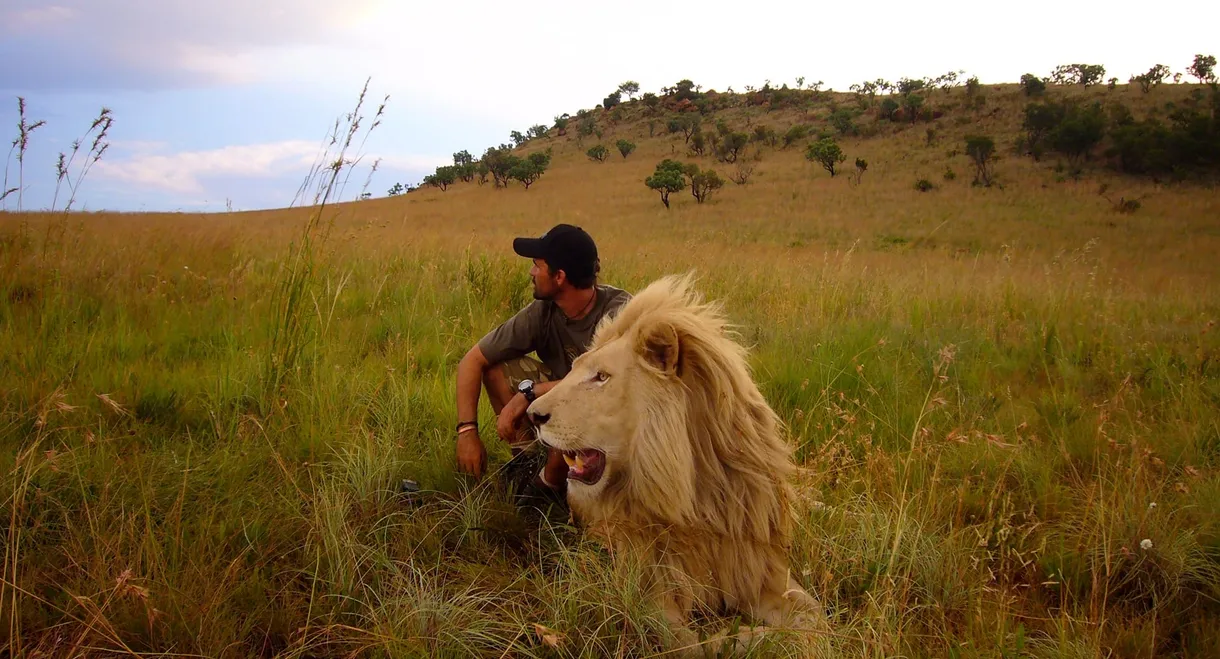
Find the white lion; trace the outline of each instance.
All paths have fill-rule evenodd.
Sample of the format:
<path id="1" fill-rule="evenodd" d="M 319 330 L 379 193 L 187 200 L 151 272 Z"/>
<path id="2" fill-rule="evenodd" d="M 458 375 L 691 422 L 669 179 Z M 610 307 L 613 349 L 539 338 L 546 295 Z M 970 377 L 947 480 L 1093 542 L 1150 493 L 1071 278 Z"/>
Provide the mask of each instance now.
<path id="1" fill-rule="evenodd" d="M 664 613 L 683 643 L 694 643 L 689 620 L 696 607 L 742 612 L 752 621 L 774 627 L 826 629 L 825 611 L 790 575 L 788 559 L 793 491 L 787 480 L 794 468 L 776 416 L 750 376 L 745 349 L 732 339 L 718 305 L 706 304 L 691 290 L 689 277 L 666 277 L 647 287 L 598 328 L 589 350 L 575 361 L 569 375 L 527 410 L 544 444 L 563 450 L 569 465 L 567 499 L 578 521 L 617 552 L 628 551 L 651 567 L 649 581 Z M 757 638 L 762 630 L 754 627 L 737 639 Z"/>

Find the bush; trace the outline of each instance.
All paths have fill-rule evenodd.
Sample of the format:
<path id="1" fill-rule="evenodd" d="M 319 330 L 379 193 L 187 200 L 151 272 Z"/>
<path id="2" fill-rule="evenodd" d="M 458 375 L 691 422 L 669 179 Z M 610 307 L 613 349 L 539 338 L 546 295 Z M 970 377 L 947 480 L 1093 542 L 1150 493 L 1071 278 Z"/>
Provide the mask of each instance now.
<path id="1" fill-rule="evenodd" d="M 948 181 L 952 181 L 956 179 L 956 174 L 952 168 L 947 166 L 945 171 L 943 175 L 944 180 Z"/>
<path id="2" fill-rule="evenodd" d="M 559 136 L 562 136 L 566 135 L 566 129 L 570 118 L 566 115 L 555 116 L 554 127 L 557 131 Z"/>
<path id="3" fill-rule="evenodd" d="M 983 136 L 966 136 L 966 152 L 976 166 L 976 174 L 973 184 L 978 185 L 990 186 L 992 181 L 991 165 L 994 161 L 995 145 L 991 137 Z"/>
<path id="4" fill-rule="evenodd" d="M 808 134 L 808 126 L 798 124 L 790 127 L 785 134 L 783 140 L 785 148 L 805 138 Z"/>
<path id="5" fill-rule="evenodd" d="M 1148 93 L 1152 87 L 1161 85 L 1164 80 L 1170 76 L 1171 72 L 1168 66 L 1161 64 L 1156 64 L 1145 73 L 1137 76 L 1131 76 L 1129 80 L 1129 84 L 1138 84 L 1143 93 Z"/>
<path id="6" fill-rule="evenodd" d="M 622 91 L 615 91 L 604 98 L 602 105 L 605 110 L 609 110 L 617 105 L 621 103 Z"/>
<path id="7" fill-rule="evenodd" d="M 1057 127 L 1062 121 L 1067 112 L 1065 104 L 1048 102 L 1043 104 L 1031 103 L 1025 107 L 1022 127 L 1026 132 L 1024 139 L 1024 146 L 1027 152 L 1031 154 L 1035 161 L 1039 161 L 1043 151 L 1044 141 Z"/>
<path id="8" fill-rule="evenodd" d="M 739 156 L 749 143 L 749 136 L 745 133 L 733 133 L 723 137 L 721 144 L 717 148 L 717 155 L 719 160 L 723 162 L 730 163 L 736 162 Z"/>
<path id="9" fill-rule="evenodd" d="M 1097 84 L 1104 80 L 1105 68 L 1101 65 L 1077 64 L 1060 65 L 1051 73 L 1050 78 L 1055 84 L 1080 84 L 1086 87 Z"/>
<path id="10" fill-rule="evenodd" d="M 636 148 L 636 144 L 625 139 L 621 139 L 616 142 L 616 147 L 625 160 Z"/>
<path id="11" fill-rule="evenodd" d="M 602 163 L 608 158 L 610 152 L 603 144 L 597 144 L 586 151 L 586 155 L 592 160 Z"/>
<path id="12" fill-rule="evenodd" d="M 1198 79 L 1200 83 L 1211 82 L 1215 80 L 1214 70 L 1217 62 L 1216 57 L 1211 55 L 1205 56 L 1201 54 L 1196 54 L 1192 64 L 1187 70 L 1189 74 Z"/>
<path id="13" fill-rule="evenodd" d="M 883 99 L 879 107 L 879 116 L 882 118 L 893 121 L 897 112 L 901 106 L 895 99 L 886 97 L 888 98 Z"/>
<path id="14" fill-rule="evenodd" d="M 689 142 L 692 154 L 698 156 L 703 156 L 705 153 L 707 145 L 707 137 L 700 131 L 693 134 Z"/>
<path id="15" fill-rule="evenodd" d="M 777 137 L 774 129 L 768 126 L 759 125 L 754 128 L 753 134 L 750 139 L 754 142 L 769 145 L 773 147 L 777 145 Z"/>
<path id="16" fill-rule="evenodd" d="M 511 153 L 511 148 L 503 144 L 500 148 L 490 147 L 484 154 L 481 161 L 493 177 L 496 188 L 506 187 L 510 178 L 509 172 L 521 159 Z"/>
<path id="17" fill-rule="evenodd" d="M 549 151 L 532 153 L 524 159 L 520 159 L 508 172 L 509 178 L 520 181 L 527 189 L 540 178 L 550 164 L 551 156 Z"/>
<path id="18" fill-rule="evenodd" d="M 829 172 L 832 178 L 836 175 L 836 166 L 845 161 L 846 157 L 839 146 L 833 138 L 825 137 L 807 146 L 806 156 L 807 160 L 818 163 Z"/>
<path id="19" fill-rule="evenodd" d="M 868 165 L 867 161 L 861 158 L 857 158 L 855 161 L 856 172 L 855 181 L 856 186 L 861 182 L 863 174 L 867 169 Z"/>
<path id="20" fill-rule="evenodd" d="M 844 108 L 840 108 L 833 111 L 830 116 L 830 124 L 842 135 L 847 135 L 855 132 L 855 127 L 854 123 L 855 113 L 848 109 Z"/>
<path id="21" fill-rule="evenodd" d="M 921 192 L 927 192 L 935 189 L 937 187 L 935 185 L 926 179 L 919 179 L 914 186 L 915 189 Z"/>
<path id="22" fill-rule="evenodd" d="M 754 165 L 744 161 L 737 162 L 737 166 L 734 172 L 730 177 L 736 185 L 746 185 L 754 172 Z"/>
<path id="23" fill-rule="evenodd" d="M 1073 165 L 1078 164 L 1081 159 L 1086 159 L 1094 147 L 1099 144 L 1104 136 L 1106 122 L 1103 110 L 1099 103 L 1095 103 L 1087 108 L 1072 106 L 1058 126 L 1049 137 L 1049 144 L 1052 149 L 1065 155 Z"/>
<path id="24" fill-rule="evenodd" d="M 714 170 L 710 169 L 701 171 L 696 163 L 689 163 L 684 168 L 684 173 L 690 180 L 691 192 L 698 203 L 703 203 L 713 191 L 722 188 L 725 182 Z"/>
<path id="25" fill-rule="evenodd" d="M 1032 73 L 1027 73 L 1021 76 L 1020 84 L 1024 91 L 1025 95 L 1030 97 L 1042 95 L 1045 91 L 1046 87 L 1046 83 L 1041 79 Z"/>
<path id="26" fill-rule="evenodd" d="M 683 165 L 679 162 L 667 159 L 659 162 L 654 173 L 644 181 L 648 188 L 658 191 L 665 208 L 670 208 L 669 195 L 685 188 L 685 177 Z"/>

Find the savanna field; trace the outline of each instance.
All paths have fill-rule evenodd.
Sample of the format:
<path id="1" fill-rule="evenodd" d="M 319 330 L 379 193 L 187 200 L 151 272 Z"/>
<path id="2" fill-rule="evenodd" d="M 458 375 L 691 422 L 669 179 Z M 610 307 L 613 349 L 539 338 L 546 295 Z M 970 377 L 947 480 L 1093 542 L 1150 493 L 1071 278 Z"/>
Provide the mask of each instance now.
<path id="1" fill-rule="evenodd" d="M 746 184 L 728 183 L 698 204 L 687 189 L 671 194 L 669 210 L 643 182 L 665 157 L 736 174 L 740 166 L 690 154 L 685 136 L 637 101 L 591 113 L 598 136 L 571 127 L 523 142 L 518 155 L 552 150 L 548 169 L 530 187 L 471 182 L 326 207 L 216 214 L 0 213 L 0 532 L 3 536 L 0 631 L 6 656 L 409 657 L 654 656 L 664 625 L 635 581 L 611 573 L 613 558 L 563 519 L 521 513 L 494 477 L 476 481 L 454 473 L 455 364 L 478 338 L 529 301 L 528 262 L 512 254 L 511 241 L 565 221 L 585 227 L 599 243 L 603 282 L 635 291 L 664 274 L 694 272 L 704 295 L 724 302 L 766 397 L 784 420 L 799 472 L 794 574 L 831 615 L 830 657 L 1217 657 L 1220 650 L 1220 195 L 1207 180 L 1127 175 L 1107 166 L 1104 143 L 1078 162 L 1050 152 L 1037 161 L 1014 150 L 1028 99 L 1018 85 L 928 91 L 923 121 L 884 121 L 867 108 L 848 132 L 831 128 L 832 104 L 853 105 L 850 93 L 817 94 L 802 108 L 732 103 L 703 118 L 703 132 L 773 130 L 781 137 L 796 123 L 832 132 L 846 157 L 835 177 L 805 158 L 806 142 L 752 141 L 738 159 L 753 169 Z M 1127 104 L 1138 119 L 1186 102 L 1200 85 L 1050 87 L 1048 98 Z M 966 137 L 995 138 L 994 185 L 976 187 Z M 508 457 L 484 395 L 479 418 L 493 473 Z M 756 656 L 799 656 L 798 644 L 781 638 Z M 426 496 L 400 495 L 402 479 L 417 479 Z M 612 152 L 603 163 L 585 155 L 599 142 Z M 613 146 L 622 138 L 638 145 L 625 159 Z M 709 633 L 733 621 L 708 619 Z"/>

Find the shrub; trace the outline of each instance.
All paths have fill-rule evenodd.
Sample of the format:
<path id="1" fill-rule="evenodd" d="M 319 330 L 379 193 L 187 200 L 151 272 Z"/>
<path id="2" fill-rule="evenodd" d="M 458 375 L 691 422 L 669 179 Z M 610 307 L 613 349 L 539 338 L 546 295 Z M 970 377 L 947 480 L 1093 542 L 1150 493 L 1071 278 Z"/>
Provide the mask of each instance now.
<path id="1" fill-rule="evenodd" d="M 723 137 L 720 147 L 717 147 L 717 155 L 719 160 L 728 163 L 732 163 L 736 162 L 739 156 L 749 143 L 749 136 L 745 133 L 733 133 Z"/>
<path id="2" fill-rule="evenodd" d="M 848 109 L 844 108 L 840 108 L 833 111 L 830 116 L 830 124 L 842 135 L 847 135 L 855 132 L 855 127 L 854 123 L 855 113 Z"/>
<path id="3" fill-rule="evenodd" d="M 1020 84 L 1024 91 L 1025 95 L 1030 97 L 1042 95 L 1045 91 L 1046 87 L 1046 83 L 1041 79 L 1032 73 L 1027 73 L 1021 76 Z"/>
<path id="4" fill-rule="evenodd" d="M 1164 80 L 1170 76 L 1171 72 L 1168 66 L 1161 64 L 1156 64 L 1145 73 L 1138 76 L 1134 75 L 1129 78 L 1129 83 L 1134 84 L 1138 83 L 1140 88 L 1143 93 L 1148 93 L 1152 87 L 1161 85 Z"/>
<path id="5" fill-rule="evenodd" d="M 566 115 L 555 116 L 554 127 L 557 131 L 559 136 L 563 136 L 566 135 L 566 131 L 568 124 L 570 118 Z"/>
<path id="6" fill-rule="evenodd" d="M 976 174 L 973 183 L 977 185 L 990 186 L 992 181 L 991 165 L 994 161 L 995 145 L 991 137 L 983 136 L 966 136 L 966 152 L 976 166 Z"/>
<path id="7" fill-rule="evenodd" d="M 707 145 L 707 138 L 701 131 L 693 134 L 689 142 L 690 148 L 693 155 L 699 156 L 703 156 L 705 153 Z"/>
<path id="8" fill-rule="evenodd" d="M 586 151 L 586 155 L 592 160 L 602 163 L 608 158 L 610 152 L 603 144 L 597 144 Z"/>
<path id="9" fill-rule="evenodd" d="M 1068 157 L 1070 163 L 1077 164 L 1082 158 L 1086 158 L 1090 152 L 1103 138 L 1105 129 L 1105 117 L 1100 103 L 1095 103 L 1087 108 L 1081 108 L 1074 105 L 1068 106 L 1061 120 L 1048 136 L 1048 145 L 1054 150 Z"/>
<path id="10" fill-rule="evenodd" d="M 615 91 L 604 98 L 602 105 L 605 110 L 609 110 L 617 105 L 621 103 L 621 99 L 622 93 L 619 91 Z"/>
<path id="11" fill-rule="evenodd" d="M 927 192 L 935 189 L 937 187 L 935 185 L 926 179 L 919 179 L 914 186 L 915 189 L 921 192 Z"/>
<path id="12" fill-rule="evenodd" d="M 786 147 L 790 146 L 794 143 L 804 139 L 808 134 L 808 126 L 798 124 L 790 127 L 786 132 L 783 139 L 784 145 Z"/>
<path id="13" fill-rule="evenodd" d="M 1192 64 L 1187 70 L 1189 74 L 1198 79 L 1200 83 L 1211 82 L 1215 80 L 1214 70 L 1217 62 L 1216 57 L 1212 55 L 1205 56 L 1201 54 L 1196 54 Z"/>
<path id="14" fill-rule="evenodd" d="M 616 142 L 616 147 L 625 160 L 636 148 L 636 144 L 625 139 L 621 139 Z"/>
<path id="15" fill-rule="evenodd" d="M 731 180 L 738 185 L 746 185 L 754 172 L 754 165 L 744 161 L 738 162 L 734 173 L 730 175 Z"/>
<path id="16" fill-rule="evenodd" d="M 868 167 L 867 161 L 861 158 L 857 158 L 855 161 L 856 172 L 855 183 L 858 185 Z"/>
<path id="17" fill-rule="evenodd" d="M 723 187 L 725 182 L 713 169 L 700 170 L 697 164 L 691 163 L 685 166 L 684 173 L 690 180 L 691 192 L 698 203 L 703 203 L 712 192 Z"/>
<path id="18" fill-rule="evenodd" d="M 845 161 L 846 157 L 839 146 L 833 138 L 825 137 L 809 145 L 806 152 L 806 158 L 812 162 L 818 163 L 830 173 L 831 177 L 836 176 L 836 166 Z"/>
<path id="19" fill-rule="evenodd" d="M 659 192 L 662 202 L 666 208 L 670 208 L 669 195 L 685 188 L 685 177 L 683 165 L 676 161 L 666 159 L 658 163 L 654 174 L 643 181 L 649 188 Z"/>
<path id="20" fill-rule="evenodd" d="M 550 164 L 551 156 L 549 151 L 533 153 L 515 163 L 508 173 L 510 178 L 520 181 L 527 189 L 540 178 Z"/>
<path id="21" fill-rule="evenodd" d="M 1051 74 L 1050 79 L 1056 84 L 1080 84 L 1086 87 L 1100 83 L 1105 77 L 1105 68 L 1101 65 L 1077 64 L 1059 65 Z"/>

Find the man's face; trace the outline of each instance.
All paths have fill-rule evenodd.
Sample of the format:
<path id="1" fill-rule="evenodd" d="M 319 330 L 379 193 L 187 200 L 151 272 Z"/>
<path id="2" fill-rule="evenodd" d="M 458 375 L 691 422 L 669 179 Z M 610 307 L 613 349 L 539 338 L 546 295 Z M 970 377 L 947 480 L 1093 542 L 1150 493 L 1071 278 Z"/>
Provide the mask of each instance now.
<path id="1" fill-rule="evenodd" d="M 530 273 L 533 283 L 533 298 L 541 300 L 551 300 L 559 291 L 559 285 L 558 278 L 552 274 L 546 261 L 542 259 L 534 259 Z"/>

